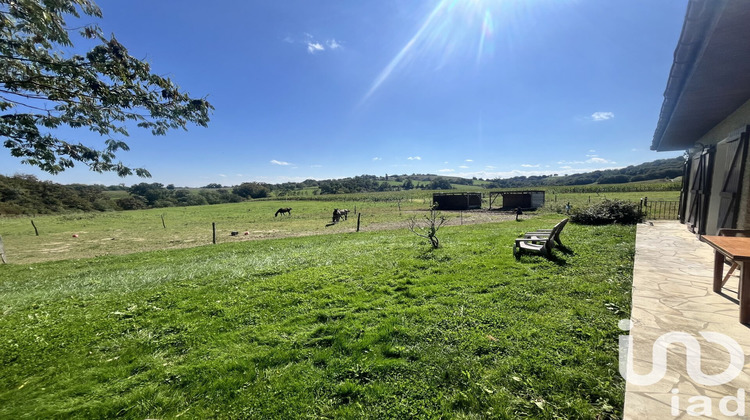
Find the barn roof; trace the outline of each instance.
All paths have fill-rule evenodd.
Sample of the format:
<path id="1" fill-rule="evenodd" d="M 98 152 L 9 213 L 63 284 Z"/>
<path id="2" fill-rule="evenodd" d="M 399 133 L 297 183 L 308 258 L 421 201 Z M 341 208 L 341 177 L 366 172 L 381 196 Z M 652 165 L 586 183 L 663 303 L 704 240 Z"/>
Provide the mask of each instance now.
<path id="1" fill-rule="evenodd" d="M 743 104 L 750 99 L 750 23 L 750 0 L 690 0 L 681 34 L 674 55 L 674 59 L 664 95 L 664 100 L 651 147 L 652 150 L 661 151 L 683 150 L 693 146 L 699 139 Z"/>

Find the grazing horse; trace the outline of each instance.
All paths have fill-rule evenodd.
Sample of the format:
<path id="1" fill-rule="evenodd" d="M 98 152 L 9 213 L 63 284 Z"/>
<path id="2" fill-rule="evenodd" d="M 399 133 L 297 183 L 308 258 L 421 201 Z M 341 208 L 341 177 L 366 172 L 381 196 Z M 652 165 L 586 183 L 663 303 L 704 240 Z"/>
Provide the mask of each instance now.
<path id="1" fill-rule="evenodd" d="M 339 222 L 343 216 L 346 221 L 348 218 L 349 209 L 334 209 L 332 219 L 332 221 L 334 224 Z"/>
<path id="2" fill-rule="evenodd" d="M 291 215 L 291 212 L 292 208 L 279 208 L 276 212 L 274 217 L 278 216 L 279 214 L 283 215 L 286 214 Z"/>

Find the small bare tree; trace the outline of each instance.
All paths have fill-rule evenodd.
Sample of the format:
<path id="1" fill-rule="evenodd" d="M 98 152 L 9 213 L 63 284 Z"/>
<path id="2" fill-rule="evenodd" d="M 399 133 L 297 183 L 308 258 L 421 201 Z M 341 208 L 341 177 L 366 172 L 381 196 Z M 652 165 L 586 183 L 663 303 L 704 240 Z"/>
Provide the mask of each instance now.
<path id="1" fill-rule="evenodd" d="M 437 211 L 435 207 L 431 207 L 429 215 L 424 215 L 424 221 L 418 220 L 415 215 L 409 220 L 409 224 L 408 226 L 409 230 L 418 236 L 423 238 L 428 239 L 433 249 L 439 248 L 439 240 L 437 236 L 438 231 L 446 221 L 446 218 Z"/>

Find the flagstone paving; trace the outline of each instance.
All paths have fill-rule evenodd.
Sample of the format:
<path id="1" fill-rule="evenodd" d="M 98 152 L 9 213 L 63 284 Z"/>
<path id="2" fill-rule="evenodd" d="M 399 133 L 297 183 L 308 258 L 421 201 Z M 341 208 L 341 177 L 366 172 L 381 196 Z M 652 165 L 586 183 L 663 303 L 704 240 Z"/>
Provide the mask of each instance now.
<path id="1" fill-rule="evenodd" d="M 722 294 L 712 292 L 713 250 L 676 221 L 656 221 L 638 225 L 634 267 L 630 332 L 622 331 L 633 342 L 633 370 L 635 374 L 646 375 L 652 372 L 655 342 L 662 335 L 674 332 L 687 333 L 674 344 L 658 347 L 656 353 L 666 351 L 666 372 L 661 379 L 651 385 L 637 385 L 633 376 L 626 386 L 624 419 L 750 418 L 750 327 L 739 323 L 737 298 L 738 276 L 729 279 Z M 718 375 L 731 367 L 730 352 L 719 343 L 706 340 L 700 332 L 721 333 L 737 342 L 744 355 L 743 369 L 728 382 L 716 385 L 703 385 L 698 373 L 689 374 L 687 364 L 699 367 L 704 375 Z M 690 341 L 693 337 L 700 346 L 700 353 L 687 357 L 686 346 L 679 341 Z"/>

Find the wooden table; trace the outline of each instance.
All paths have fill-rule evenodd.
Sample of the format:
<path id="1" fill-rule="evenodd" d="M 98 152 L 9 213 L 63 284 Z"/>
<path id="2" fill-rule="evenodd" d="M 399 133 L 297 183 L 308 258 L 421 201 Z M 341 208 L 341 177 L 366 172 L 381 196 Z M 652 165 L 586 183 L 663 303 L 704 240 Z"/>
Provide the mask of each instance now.
<path id="1" fill-rule="evenodd" d="M 726 258 L 731 259 L 739 265 L 740 273 L 740 279 L 738 293 L 739 306 L 740 308 L 739 321 L 744 324 L 750 324 L 750 263 L 745 270 L 745 263 L 750 262 L 750 238 L 746 237 L 720 236 L 704 235 L 700 239 L 715 249 L 714 268 L 713 291 L 717 293 L 721 292 L 722 286 L 724 263 Z"/>

